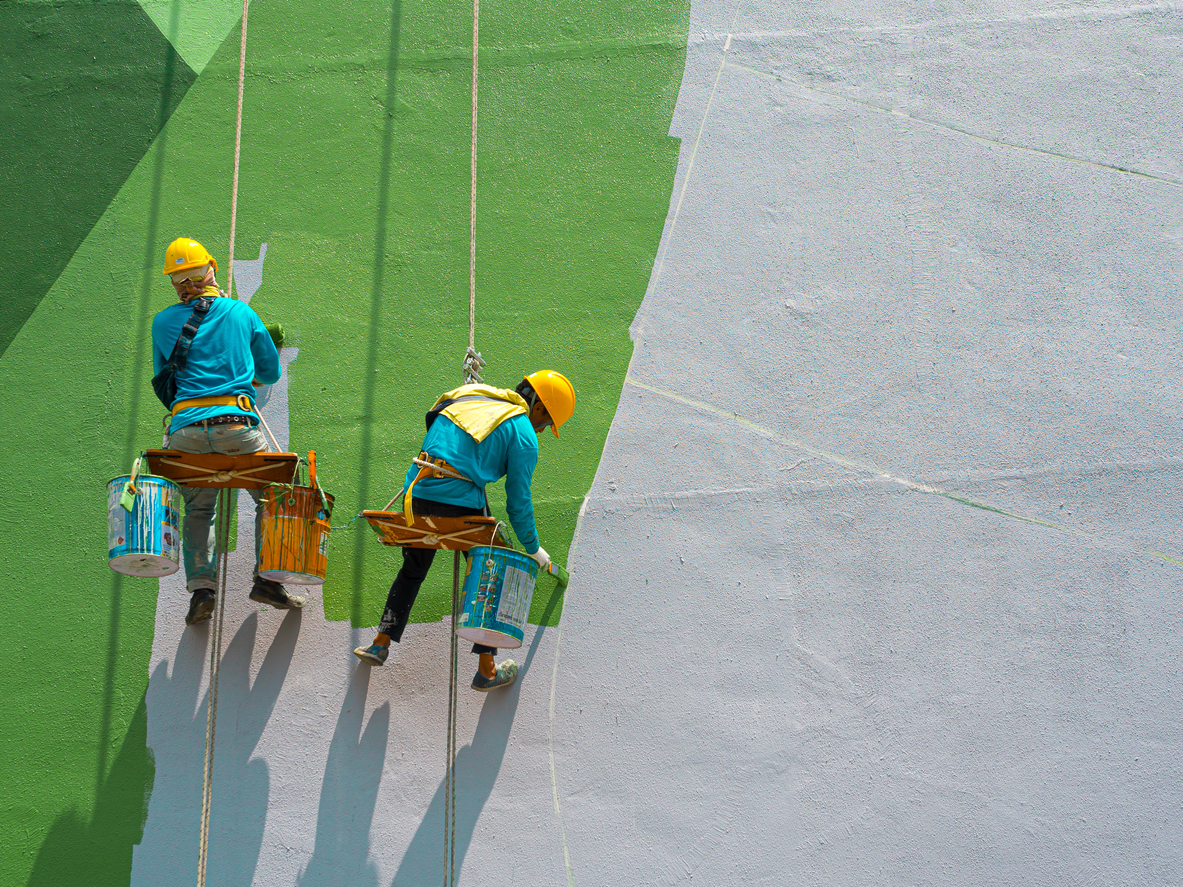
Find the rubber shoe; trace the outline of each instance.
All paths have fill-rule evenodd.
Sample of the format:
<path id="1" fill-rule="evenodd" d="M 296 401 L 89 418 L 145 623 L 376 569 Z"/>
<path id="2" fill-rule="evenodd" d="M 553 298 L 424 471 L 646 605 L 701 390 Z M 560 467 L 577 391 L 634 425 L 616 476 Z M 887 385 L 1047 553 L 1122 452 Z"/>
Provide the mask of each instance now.
<path id="1" fill-rule="evenodd" d="M 300 609 L 305 605 L 306 599 L 302 596 L 288 594 L 282 584 L 256 576 L 249 596 L 251 600 L 269 605 L 276 609 Z"/>
<path id="2" fill-rule="evenodd" d="M 471 685 L 472 689 L 482 692 L 486 692 L 501 687 L 507 687 L 513 684 L 518 674 L 518 664 L 510 658 L 498 664 L 495 677 L 491 679 L 486 678 L 478 671 L 474 677 Z"/>
<path id="3" fill-rule="evenodd" d="M 185 618 L 186 625 L 193 626 L 209 620 L 213 614 L 216 602 L 216 592 L 211 589 L 197 589 L 192 593 L 190 605 Z"/>
<path id="4" fill-rule="evenodd" d="M 362 661 L 372 666 L 378 667 L 384 665 L 389 653 L 389 648 L 375 644 L 367 647 L 358 647 L 352 653 Z"/>

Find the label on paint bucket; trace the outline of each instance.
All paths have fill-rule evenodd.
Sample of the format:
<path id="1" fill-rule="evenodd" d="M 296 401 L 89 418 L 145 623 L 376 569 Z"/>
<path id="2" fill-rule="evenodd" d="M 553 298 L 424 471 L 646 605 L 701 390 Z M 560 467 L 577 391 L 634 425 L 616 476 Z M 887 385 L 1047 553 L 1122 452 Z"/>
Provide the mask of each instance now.
<path id="1" fill-rule="evenodd" d="M 525 609 L 528 605 L 533 589 L 533 580 L 529 573 L 515 567 L 507 565 L 504 569 L 500 598 L 496 616 L 499 622 L 509 623 L 519 627 L 524 627 L 526 614 Z"/>

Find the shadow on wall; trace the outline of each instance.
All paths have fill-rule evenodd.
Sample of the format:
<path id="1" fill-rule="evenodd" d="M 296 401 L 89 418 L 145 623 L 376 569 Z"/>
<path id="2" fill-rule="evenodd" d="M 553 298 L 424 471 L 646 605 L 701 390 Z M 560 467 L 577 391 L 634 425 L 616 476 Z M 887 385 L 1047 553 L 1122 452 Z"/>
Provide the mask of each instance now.
<path id="1" fill-rule="evenodd" d="M 546 629 L 538 627 L 520 671 L 519 680 L 507 691 L 491 691 L 483 705 L 472 742 L 458 752 L 455 767 L 456 789 L 456 806 L 453 824 L 455 836 L 455 874 L 458 879 L 480 815 L 491 794 L 507 749 L 508 740 L 519 700 L 521 682 L 528 672 Z M 425 884 L 443 883 L 445 879 L 443 834 L 445 806 L 449 801 L 445 791 L 447 782 L 442 780 L 395 874 L 391 887 L 418 887 Z M 554 595 L 541 620 L 545 624 L 561 596 Z"/>
<path id="2" fill-rule="evenodd" d="M 130 880 L 133 847 L 141 840 L 153 783 L 154 763 L 146 745 L 147 726 L 146 703 L 141 699 L 122 742 L 121 749 L 105 779 L 98 787 L 93 814 L 88 822 L 71 810 L 61 814 L 52 825 L 33 865 L 28 887 L 57 887 L 98 883 L 125 884 Z"/>
<path id="3" fill-rule="evenodd" d="M 181 0 L 172 0 L 170 39 L 165 38 L 136 2 L 56 7 L 4 4 L 4 18 L 19 17 L 22 28 L 4 29 L 0 45 L 20 51 L 21 71 L 69 70 L 74 78 L 92 67 L 94 40 L 115 41 L 116 55 L 141 60 L 146 69 L 128 69 L 139 86 L 133 87 L 111 72 L 107 54 L 95 74 L 116 100 L 100 103 L 84 98 L 85 110 L 74 105 L 88 92 L 75 89 L 59 90 L 49 102 L 40 94 L 8 131 L 22 140 L 21 151 L 2 151 L 10 161 L 7 174 L 21 180 L 19 189 L 5 188 L 15 209 L 0 215 L 15 233 L 27 226 L 39 236 L 14 238 L 40 251 L 35 261 L 16 251 L 5 257 L 34 272 L 17 274 L 15 300 L 0 320 L 1 355 L 156 137 L 159 138 L 150 225 L 153 252 L 163 171 L 165 124 L 197 76 L 172 48 L 180 17 Z M 108 772 L 108 753 L 116 725 L 115 702 L 120 643 L 123 625 L 125 577 L 110 574 L 109 609 L 95 783 L 94 816 L 88 825 L 69 811 L 56 820 L 38 853 L 29 885 L 106 881 L 123 884 L 129 880 L 133 847 L 140 842 L 155 775 L 154 762 L 146 744 L 146 707 L 142 699 L 125 733 L 120 753 Z M 151 278 L 145 270 L 139 305 L 136 358 L 142 364 L 148 360 L 147 331 Z M 129 468 L 137 446 L 139 406 L 144 386 L 141 374 L 134 385 L 123 462 Z M 44 177 L 22 167 L 22 162 L 55 171 L 55 187 L 46 190 Z M 44 231 L 64 231 L 52 255 L 46 252 Z M 44 153 L 47 145 L 69 159 L 60 163 Z M 64 125 L 71 131 L 57 139 L 51 134 Z M 28 187 L 36 190 L 37 198 L 20 198 Z M 28 53 L 49 55 L 34 64 Z M 122 134 L 140 132 L 140 139 L 123 139 Z M 135 51 L 116 50 L 126 40 Z M 103 138 L 104 133 L 120 132 L 121 138 Z M 76 868 L 82 879 L 64 876 Z"/>
<path id="4" fill-rule="evenodd" d="M 252 685 L 250 681 L 250 669 L 258 625 L 258 612 L 252 612 L 246 619 L 226 651 L 221 669 L 219 697 L 239 701 L 233 713 L 233 733 L 225 732 L 216 749 L 209 848 L 208 877 L 212 883 L 251 884 L 258 863 L 269 804 L 270 784 L 268 767 L 262 759 L 253 756 L 274 708 L 293 658 L 301 624 L 301 610 L 290 610 L 285 616 Z M 200 761 L 194 761 L 192 770 L 200 776 Z M 200 777 L 195 784 L 200 789 Z"/>
<path id="5" fill-rule="evenodd" d="M 363 733 L 362 726 L 371 668 L 359 664 L 354 669 L 330 747 L 322 785 L 314 851 L 308 865 L 297 880 L 297 887 L 377 887 L 378 872 L 370 853 L 370 834 L 386 752 L 390 717 L 389 702 L 375 710 Z"/>
<path id="6" fill-rule="evenodd" d="M 135 0 L 112 0 L 99 4 L 0 3 L 0 94 L 5 94 L 5 125 L 0 133 L 0 191 L 7 197 L 0 207 L 0 219 L 6 232 L 5 248 L 0 257 L 0 278 L 5 281 L 5 303 L 0 314 L 0 350 L 3 354 L 151 145 L 197 76 Z M 172 0 L 173 40 L 182 0 Z"/>
<path id="7" fill-rule="evenodd" d="M 401 19 L 401 0 L 392 0 L 385 104 L 385 119 L 377 191 L 378 197 L 375 227 L 373 279 L 368 327 L 369 337 L 364 376 L 365 386 L 361 420 L 362 435 L 358 459 L 360 470 L 357 501 L 364 504 L 369 501 L 373 452 L 374 403 L 376 386 L 375 375 L 379 353 L 385 262 L 394 123 L 396 106 L 399 43 Z M 351 595 L 350 620 L 353 625 L 366 624 L 362 609 L 365 557 L 374 548 L 366 544 L 369 540 L 369 533 L 354 533 L 355 539 L 350 579 Z"/>
<path id="8" fill-rule="evenodd" d="M 503 761 L 519 697 L 519 684 L 507 690 L 490 693 L 483 706 L 472 742 L 457 752 L 455 767 L 457 787 L 454 825 L 456 870 L 458 878 L 480 814 L 491 793 Z M 409 887 L 446 882 L 444 864 L 444 813 L 449 800 L 446 779 L 440 784 L 395 874 L 392 887 Z"/>
<path id="9" fill-rule="evenodd" d="M 254 680 L 250 683 L 250 669 L 258 627 L 258 615 L 252 612 L 237 631 L 223 656 L 219 684 L 219 719 L 231 727 L 219 729 L 216 748 L 208 859 L 209 883 L 250 884 L 258 862 L 270 796 L 270 778 L 266 763 L 253 755 L 277 701 L 293 657 L 301 623 L 300 610 L 287 612 Z M 161 796 L 172 799 L 171 809 L 153 812 L 154 827 L 168 835 L 146 843 L 157 849 L 154 858 L 137 858 L 137 883 L 195 883 L 202 793 L 203 756 L 198 753 L 185 758 L 166 760 L 161 750 Z M 166 748 L 173 753 L 204 749 L 209 699 L 199 700 L 209 637 L 207 627 L 185 630 L 177 650 L 171 677 L 165 675 L 166 663 L 159 664 L 151 683 L 154 730 L 175 734 Z M 165 789 L 165 780 L 178 784 Z"/>

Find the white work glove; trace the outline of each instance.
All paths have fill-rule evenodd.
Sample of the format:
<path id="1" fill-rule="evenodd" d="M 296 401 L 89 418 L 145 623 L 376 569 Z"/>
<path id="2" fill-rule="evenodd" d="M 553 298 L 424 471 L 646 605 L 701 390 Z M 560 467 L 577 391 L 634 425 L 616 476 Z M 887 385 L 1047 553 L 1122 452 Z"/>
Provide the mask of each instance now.
<path id="1" fill-rule="evenodd" d="M 543 547 L 539 546 L 536 552 L 530 555 L 539 565 L 542 570 L 547 570 L 550 564 L 550 557 Z"/>

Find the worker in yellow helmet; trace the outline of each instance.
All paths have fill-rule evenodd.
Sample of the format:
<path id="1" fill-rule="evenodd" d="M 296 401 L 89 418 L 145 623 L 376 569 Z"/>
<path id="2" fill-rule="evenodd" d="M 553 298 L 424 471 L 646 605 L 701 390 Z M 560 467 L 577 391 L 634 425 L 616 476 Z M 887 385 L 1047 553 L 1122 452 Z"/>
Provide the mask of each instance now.
<path id="1" fill-rule="evenodd" d="M 184 452 L 238 455 L 269 450 L 254 404 L 254 383 L 271 384 L 279 380 L 281 369 L 278 352 L 272 335 L 249 304 L 228 298 L 217 286 L 215 258 L 197 240 L 179 237 L 167 247 L 163 273 L 169 277 L 179 300 L 156 314 L 152 324 L 154 385 L 164 406 L 170 410 L 168 447 Z M 212 531 L 219 490 L 184 486 L 185 513 L 182 538 L 186 579 L 191 598 L 185 623 L 194 625 L 210 619 L 216 602 L 216 555 Z M 256 503 L 256 570 L 250 598 L 282 610 L 303 607 L 305 598 L 287 594 L 283 585 L 257 576 L 260 529 L 259 490 L 248 490 Z"/>
<path id="2" fill-rule="evenodd" d="M 425 416 L 428 430 L 422 446 L 421 460 L 442 461 L 452 473 L 465 478 L 437 477 L 413 464 L 407 473 L 404 488 L 404 512 L 411 508 L 413 514 L 452 517 L 488 514 L 485 486 L 505 477 L 507 516 L 520 543 L 543 569 L 550 564 L 549 556 L 539 543 L 534 518 L 531 483 L 539 452 L 537 435 L 549 427 L 554 435 L 574 413 L 575 391 L 569 380 L 558 372 L 544 370 L 527 375 L 514 391 L 481 384 L 464 385 L 441 396 Z M 373 645 L 355 649 L 354 654 L 369 665 L 380 666 L 386 661 L 391 641 L 399 642 L 409 619 L 410 611 L 435 555 L 434 549 L 403 548 L 403 564 L 393 582 Z M 480 659 L 471 687 L 479 692 L 513 684 L 518 670 L 512 659 L 495 664 L 496 648 L 474 643 L 472 650 Z"/>

